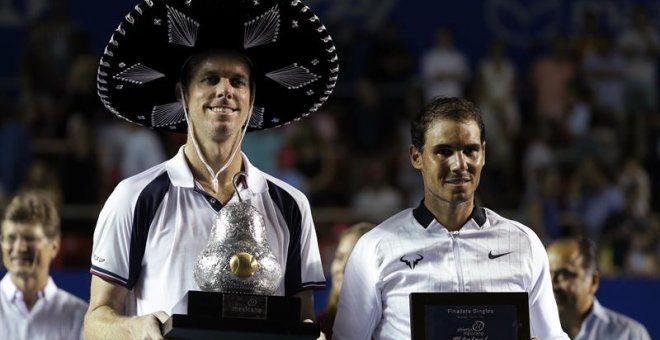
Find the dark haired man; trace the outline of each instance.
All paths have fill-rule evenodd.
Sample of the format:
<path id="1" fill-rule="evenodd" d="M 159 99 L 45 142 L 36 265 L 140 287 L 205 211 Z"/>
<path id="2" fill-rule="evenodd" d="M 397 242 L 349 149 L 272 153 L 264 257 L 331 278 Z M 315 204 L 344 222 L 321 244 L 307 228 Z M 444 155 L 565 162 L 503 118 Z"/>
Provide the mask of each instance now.
<path id="1" fill-rule="evenodd" d="M 411 129 L 412 141 L 409 153 L 412 166 L 420 171 L 424 184 L 424 198 L 418 207 L 405 210 L 389 218 L 359 240 L 351 255 L 345 272 L 333 334 L 334 339 L 405 339 L 411 337 L 409 295 L 413 292 L 528 292 L 532 335 L 544 340 L 567 339 L 561 329 L 551 286 L 547 257 L 543 245 L 531 229 L 517 222 L 505 218 L 486 208 L 476 206 L 475 197 L 486 155 L 485 130 L 479 110 L 470 101 L 460 98 L 437 98 L 420 112 L 413 120 Z"/>
<path id="2" fill-rule="evenodd" d="M 560 314 L 561 326 L 571 339 L 586 340 L 616 340 L 650 340 L 650 336 L 644 326 L 633 319 L 602 306 L 595 297 L 599 284 L 599 274 L 597 266 L 597 257 L 596 246 L 591 240 L 581 237 L 565 237 L 557 240 L 550 244 L 547 249 L 554 293 Z"/>

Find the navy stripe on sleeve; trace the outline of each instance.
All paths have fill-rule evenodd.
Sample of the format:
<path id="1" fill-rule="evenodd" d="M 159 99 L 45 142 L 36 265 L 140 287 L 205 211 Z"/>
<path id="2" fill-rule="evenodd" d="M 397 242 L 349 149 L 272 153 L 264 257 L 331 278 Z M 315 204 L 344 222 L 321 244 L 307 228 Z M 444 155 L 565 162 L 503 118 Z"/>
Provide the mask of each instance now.
<path id="1" fill-rule="evenodd" d="M 302 216 L 296 201 L 289 193 L 272 182 L 268 181 L 269 195 L 281 212 L 287 225 L 289 233 L 289 242 L 287 254 L 287 260 L 284 279 L 285 285 L 285 295 L 290 296 L 299 292 L 303 289 L 301 269 L 301 238 Z"/>
<path id="2" fill-rule="evenodd" d="M 139 196 L 135 207 L 133 219 L 129 259 L 129 274 L 126 287 L 132 289 L 140 275 L 142 262 L 144 254 L 150 226 L 158 209 L 170 187 L 170 181 L 166 171 L 162 173 L 143 189 Z"/>

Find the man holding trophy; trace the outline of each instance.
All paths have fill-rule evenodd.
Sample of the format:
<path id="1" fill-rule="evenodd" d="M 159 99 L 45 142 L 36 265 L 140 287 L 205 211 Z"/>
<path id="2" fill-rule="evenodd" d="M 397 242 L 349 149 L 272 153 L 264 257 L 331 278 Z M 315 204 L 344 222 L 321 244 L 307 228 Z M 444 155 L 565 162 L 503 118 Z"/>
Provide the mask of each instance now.
<path id="1" fill-rule="evenodd" d="M 424 198 L 418 207 L 407 209 L 391 217 L 363 236 L 353 250 L 345 270 L 333 332 L 333 339 L 411 339 L 411 314 L 410 298 L 412 293 L 450 292 L 458 300 L 474 292 L 485 299 L 480 302 L 499 319 L 493 325 L 516 325 L 520 320 L 504 322 L 499 310 L 488 301 L 489 297 L 480 293 L 527 294 L 528 298 L 522 300 L 532 334 L 542 340 L 568 339 L 561 329 L 556 305 L 553 295 L 547 256 L 542 243 L 532 230 L 517 222 L 504 218 L 493 211 L 476 205 L 475 196 L 486 155 L 485 130 L 479 110 L 470 101 L 460 98 L 438 98 L 429 104 L 413 119 L 411 129 L 412 144 L 408 150 L 412 167 L 420 171 L 424 184 Z M 489 322 L 458 313 L 460 317 L 471 320 L 467 327 L 434 329 L 447 335 L 441 339 L 465 338 L 518 339 L 522 338 L 485 332 Z M 472 311 L 459 305 L 453 311 Z M 443 321 L 436 318 L 430 323 L 438 325 Z M 446 324 L 458 323 L 462 320 L 449 320 Z"/>
<path id="2" fill-rule="evenodd" d="M 327 100 L 336 83 L 338 70 L 337 56 L 330 35 L 309 8 L 297 0 L 144 0 L 123 19 L 107 46 L 98 71 L 98 93 L 106 108 L 121 118 L 154 129 L 187 132 L 186 143 L 172 159 L 121 182 L 107 200 L 99 216 L 94 237 L 90 307 L 86 315 L 84 330 L 86 338 L 162 338 L 161 326 L 187 292 L 201 290 L 243 294 L 256 294 L 300 297 L 300 320 L 314 318 L 312 289 L 325 286 L 315 231 L 308 201 L 300 191 L 254 167 L 240 150 L 245 132 L 285 125 L 315 111 Z"/>

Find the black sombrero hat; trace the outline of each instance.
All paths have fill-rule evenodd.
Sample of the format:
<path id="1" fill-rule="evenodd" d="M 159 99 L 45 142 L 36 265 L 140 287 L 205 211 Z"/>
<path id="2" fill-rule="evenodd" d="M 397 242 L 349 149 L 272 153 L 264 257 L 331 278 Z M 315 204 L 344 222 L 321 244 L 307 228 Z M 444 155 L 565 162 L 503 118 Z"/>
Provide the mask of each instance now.
<path id="1" fill-rule="evenodd" d="M 182 105 L 176 100 L 175 89 L 183 65 L 191 55 L 213 49 L 226 49 L 239 51 L 247 56 L 253 64 L 252 75 L 256 85 L 255 107 L 247 130 L 257 130 L 280 126 L 299 119 L 315 111 L 325 102 L 335 86 L 338 73 L 338 58 L 331 38 L 317 16 L 298 0 L 146 0 L 126 15 L 112 36 L 101 59 L 97 78 L 99 95 L 106 108 L 121 118 L 145 126 L 173 131 L 186 131 L 187 126 Z"/>

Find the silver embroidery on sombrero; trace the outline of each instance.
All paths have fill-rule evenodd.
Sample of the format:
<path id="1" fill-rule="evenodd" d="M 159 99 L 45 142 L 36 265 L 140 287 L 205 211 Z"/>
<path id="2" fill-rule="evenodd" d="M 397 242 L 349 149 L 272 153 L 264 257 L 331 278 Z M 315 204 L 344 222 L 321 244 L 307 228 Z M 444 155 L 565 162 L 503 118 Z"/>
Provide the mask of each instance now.
<path id="1" fill-rule="evenodd" d="M 249 21 L 244 23 L 245 28 L 244 35 L 244 42 L 243 44 L 245 49 L 274 42 L 276 41 L 278 36 L 280 23 L 280 13 L 277 5 L 266 12 L 265 13 Z"/>
<path id="2" fill-rule="evenodd" d="M 168 10 L 168 34 L 170 43 L 191 47 L 195 46 L 199 25 L 199 23 L 175 9 L 170 6 L 167 6 Z"/>
<path id="3" fill-rule="evenodd" d="M 267 73 L 266 76 L 289 89 L 297 89 L 313 82 L 320 78 L 319 76 L 309 71 L 310 70 L 295 63 L 295 64 Z"/>
<path id="4" fill-rule="evenodd" d="M 151 125 L 155 127 L 171 126 L 175 124 L 179 123 L 185 120 L 185 115 L 182 104 L 178 102 L 171 103 L 153 107 L 151 117 Z"/>
<path id="5" fill-rule="evenodd" d="M 129 67 L 116 75 L 113 78 L 135 84 L 143 84 L 166 76 L 163 74 L 139 63 Z"/>
<path id="6" fill-rule="evenodd" d="M 263 124 L 264 120 L 264 118 L 265 108 L 261 107 L 255 107 L 257 106 L 253 107 L 252 115 L 250 117 L 249 123 L 249 127 L 254 128 L 261 128 Z"/>

